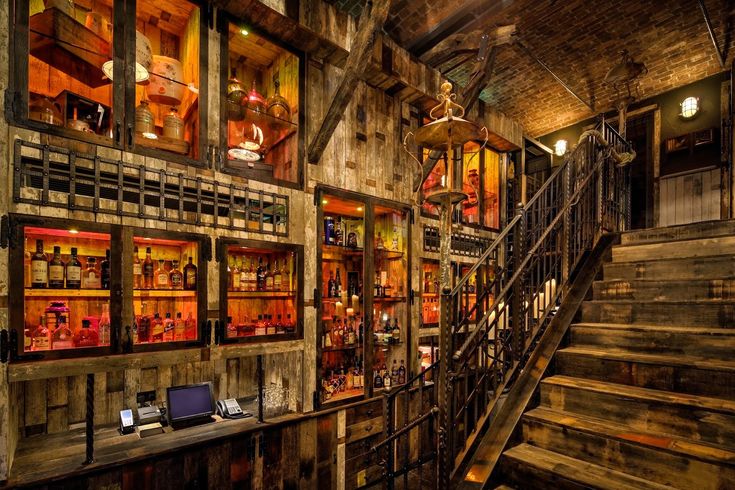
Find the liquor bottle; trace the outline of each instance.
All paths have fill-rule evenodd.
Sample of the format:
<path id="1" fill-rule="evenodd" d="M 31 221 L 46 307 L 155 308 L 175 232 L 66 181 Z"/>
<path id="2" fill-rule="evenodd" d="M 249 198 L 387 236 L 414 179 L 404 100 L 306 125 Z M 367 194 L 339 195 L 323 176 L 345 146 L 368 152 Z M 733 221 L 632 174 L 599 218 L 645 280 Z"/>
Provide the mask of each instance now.
<path id="1" fill-rule="evenodd" d="M 30 329 L 26 327 L 25 329 L 24 327 L 24 347 L 23 352 L 28 352 L 32 350 L 32 333 Z"/>
<path id="2" fill-rule="evenodd" d="M 270 261 L 268 261 L 266 269 L 265 278 L 265 290 L 268 291 L 273 291 L 274 289 L 274 280 L 273 273 L 271 269 Z"/>
<path id="3" fill-rule="evenodd" d="M 259 257 L 258 262 L 258 266 L 256 272 L 256 290 L 261 291 L 265 290 L 265 269 L 262 264 L 262 257 Z"/>
<path id="4" fill-rule="evenodd" d="M 154 285 L 154 265 L 153 261 L 151 257 L 151 247 L 146 247 L 146 256 L 143 262 L 142 268 L 143 270 L 143 289 L 153 289 Z"/>
<path id="5" fill-rule="evenodd" d="M 100 341 L 98 332 L 91 328 L 90 329 L 91 323 L 89 319 L 82 319 L 82 328 L 75 333 L 73 337 L 73 343 L 74 347 L 94 347 L 99 345 Z"/>
<path id="6" fill-rule="evenodd" d="M 375 249 L 378 250 L 384 250 L 384 242 L 381 236 L 381 232 L 378 232 L 378 234 L 375 240 Z"/>
<path id="7" fill-rule="evenodd" d="M 183 289 L 183 273 L 179 269 L 179 261 L 174 259 L 172 262 L 172 269 L 169 274 L 169 284 L 172 289 Z"/>
<path id="8" fill-rule="evenodd" d="M 142 289 L 143 285 L 142 276 L 142 265 L 141 261 L 139 257 L 139 251 L 137 246 L 134 247 L 133 262 L 133 269 L 134 289 Z"/>
<path id="9" fill-rule="evenodd" d="M 374 388 L 378 389 L 383 387 L 383 378 L 380 373 L 381 372 L 377 370 L 375 371 L 374 384 Z"/>
<path id="10" fill-rule="evenodd" d="M 335 283 L 332 270 L 329 273 L 329 279 L 327 285 L 328 286 L 327 293 L 327 297 L 333 297 L 336 295 L 335 292 Z"/>
<path id="11" fill-rule="evenodd" d="M 401 360 L 400 366 L 398 370 L 398 383 L 401 384 L 405 384 L 406 382 L 406 368 L 404 364 L 404 360 Z"/>
<path id="12" fill-rule="evenodd" d="M 65 265 L 60 256 L 60 246 L 54 246 L 54 251 L 52 260 L 48 263 L 48 288 L 64 288 L 64 279 Z"/>
<path id="13" fill-rule="evenodd" d="M 325 324 L 325 331 L 323 335 L 323 347 L 327 348 L 331 348 L 333 346 L 331 336 L 331 331 L 327 329 Z"/>
<path id="14" fill-rule="evenodd" d="M 110 251 L 108 248 L 106 251 L 106 256 L 104 260 L 100 262 L 100 274 L 101 288 L 109 290 L 110 288 L 110 274 L 111 276 L 110 267 Z"/>
<path id="15" fill-rule="evenodd" d="M 329 216 L 324 216 L 324 235 L 325 233 L 324 239 L 326 240 L 323 242 L 327 245 L 335 245 L 335 232 L 334 228 L 335 222 L 333 217 Z"/>
<path id="16" fill-rule="evenodd" d="M 249 280 L 249 271 L 246 267 L 246 260 L 247 259 L 243 258 L 240 265 L 240 286 L 241 290 L 246 291 L 250 291 Z"/>
<path id="17" fill-rule="evenodd" d="M 43 240 L 36 240 L 36 251 L 31 258 L 31 284 L 32 288 L 47 288 L 48 272 L 48 259 L 46 255 L 43 251 Z"/>
<path id="18" fill-rule="evenodd" d="M 176 319 L 174 323 L 174 341 L 181 341 L 186 340 L 185 323 L 182 317 L 182 313 L 177 311 L 176 315 Z"/>
<path id="19" fill-rule="evenodd" d="M 67 317 L 63 315 L 60 316 L 56 327 L 54 330 L 52 338 L 52 349 L 69 349 L 73 347 L 73 335 L 67 324 Z"/>
<path id="20" fill-rule="evenodd" d="M 136 334 L 136 338 L 138 343 L 143 342 L 149 342 L 150 336 L 151 318 L 147 315 L 146 310 L 146 303 L 142 301 L 141 306 L 141 313 L 136 319 L 135 326 Z"/>
<path id="21" fill-rule="evenodd" d="M 397 385 L 398 383 L 398 368 L 397 361 L 398 360 L 394 359 L 391 371 L 391 375 L 390 376 L 392 385 Z"/>
<path id="22" fill-rule="evenodd" d="M 171 316 L 170 312 L 167 312 L 165 318 L 163 322 L 163 342 L 169 342 L 174 341 L 174 337 L 175 333 L 174 334 L 175 323 Z"/>
<path id="23" fill-rule="evenodd" d="M 285 323 L 284 327 L 285 331 L 287 334 L 296 332 L 295 331 L 295 325 L 292 320 L 291 318 L 291 314 L 287 314 L 286 322 Z"/>
<path id="24" fill-rule="evenodd" d="M 394 323 L 392 329 L 391 336 L 392 334 L 392 341 L 395 345 L 400 343 L 400 329 L 398 323 L 398 319 L 394 317 Z"/>
<path id="25" fill-rule="evenodd" d="M 270 315 L 267 315 L 266 328 L 266 334 L 269 335 L 275 335 L 277 332 L 277 327 L 275 323 L 273 321 L 272 315 L 268 314 Z"/>
<path id="26" fill-rule="evenodd" d="M 188 259 L 188 264 L 184 268 L 183 275 L 184 273 L 184 289 L 189 290 L 197 290 L 197 267 L 193 264 L 193 260 L 191 256 Z"/>
<path id="27" fill-rule="evenodd" d="M 103 303 L 102 308 L 102 313 L 99 320 L 98 329 L 98 337 L 100 345 L 109 345 L 110 341 L 111 331 L 111 324 L 109 312 L 109 303 Z"/>
<path id="28" fill-rule="evenodd" d="M 24 287 L 29 289 L 32 285 L 31 278 L 31 254 L 28 248 L 28 244 L 27 243 L 28 239 L 24 237 L 24 275 L 23 273 L 24 281 Z"/>
<path id="29" fill-rule="evenodd" d="M 257 322 L 255 328 L 255 335 L 265 335 L 266 331 L 265 329 L 265 325 L 262 314 L 260 314 L 259 313 Z"/>
<path id="30" fill-rule="evenodd" d="M 275 324 L 276 335 L 277 334 L 281 334 L 285 333 L 285 326 L 282 320 L 282 316 L 283 315 L 279 314 L 277 316 L 277 320 Z"/>
<path id="31" fill-rule="evenodd" d="M 251 257 L 246 273 L 246 283 L 242 285 L 246 290 L 251 291 L 257 291 L 258 287 L 258 280 L 257 269 L 254 261 L 254 257 Z"/>
<path id="32" fill-rule="evenodd" d="M 101 289 L 101 280 L 99 272 L 97 269 L 96 261 L 96 257 L 87 257 L 87 266 L 84 272 L 82 280 L 82 287 L 89 289 Z"/>
<path id="33" fill-rule="evenodd" d="M 339 266 L 337 269 L 335 281 L 335 296 L 337 297 L 341 297 L 342 293 L 342 285 Z"/>
<path id="34" fill-rule="evenodd" d="M 81 272 L 81 262 L 78 260 L 76 247 L 72 247 L 70 259 L 66 266 L 66 288 L 71 289 L 79 289 L 81 286 L 82 273 Z"/>
<path id="35" fill-rule="evenodd" d="M 390 374 L 386 369 L 383 376 L 383 384 L 384 388 L 389 389 L 391 388 L 392 382 Z"/>
<path id="36" fill-rule="evenodd" d="M 344 246 L 344 237 L 343 222 L 341 217 L 338 217 L 335 225 L 334 236 L 335 245 Z"/>
<path id="37" fill-rule="evenodd" d="M 163 340 L 164 327 L 163 322 L 158 312 L 156 312 L 151 322 L 151 342 L 162 342 Z"/>
<path id="38" fill-rule="evenodd" d="M 169 273 L 165 269 L 165 259 L 158 259 L 158 268 L 155 274 L 155 289 L 169 289 Z"/>
<path id="39" fill-rule="evenodd" d="M 379 297 L 383 296 L 383 288 L 380 281 L 380 272 L 376 270 L 376 275 L 374 287 L 374 297 Z"/>
<path id="40" fill-rule="evenodd" d="M 232 274 L 232 291 L 238 291 L 242 290 L 242 279 L 241 272 L 236 256 L 233 260 L 233 267 L 231 272 Z"/>
<path id="41" fill-rule="evenodd" d="M 196 320 L 195 320 L 191 312 L 189 312 L 187 317 L 185 321 L 185 336 L 186 340 L 196 340 L 198 336 Z"/>
<path id="42" fill-rule="evenodd" d="M 399 241 L 398 230 L 396 226 L 393 227 L 392 244 L 392 250 L 395 251 L 399 251 Z"/>
<path id="43" fill-rule="evenodd" d="M 274 291 L 281 291 L 283 288 L 282 278 L 282 274 L 280 269 L 278 259 L 275 260 L 275 265 L 272 276 L 273 276 L 273 287 Z"/>
<path id="44" fill-rule="evenodd" d="M 46 326 L 43 320 L 43 316 L 41 316 L 38 325 L 32 333 L 31 335 L 32 341 L 31 350 L 36 351 L 45 350 L 49 350 L 51 346 L 51 341 L 50 332 Z"/>

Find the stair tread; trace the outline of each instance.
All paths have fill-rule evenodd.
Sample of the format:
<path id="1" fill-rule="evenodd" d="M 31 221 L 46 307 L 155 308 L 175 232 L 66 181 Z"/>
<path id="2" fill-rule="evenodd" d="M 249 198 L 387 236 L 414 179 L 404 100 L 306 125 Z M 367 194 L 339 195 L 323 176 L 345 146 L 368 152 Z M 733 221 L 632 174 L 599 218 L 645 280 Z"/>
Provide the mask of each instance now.
<path id="1" fill-rule="evenodd" d="M 642 263 L 653 262 L 678 261 L 696 260 L 705 261 L 731 258 L 735 253 L 735 252 L 727 253 L 707 254 L 688 257 L 673 257 L 663 256 L 652 258 L 647 258 L 628 260 L 614 260 L 605 264 L 606 265 L 633 265 Z M 625 245 L 625 247 L 639 246 L 643 245 Z"/>
<path id="2" fill-rule="evenodd" d="M 586 300 L 585 303 L 606 304 L 612 303 L 619 304 L 641 304 L 648 305 L 654 303 L 657 305 L 661 304 L 666 305 L 693 304 L 709 304 L 713 305 L 726 304 L 735 304 L 735 299 L 703 299 L 689 300 L 685 299 L 667 300 L 657 300 L 654 302 L 650 300 L 618 299 L 595 299 L 591 300 Z"/>
<path id="3" fill-rule="evenodd" d="M 572 328 L 577 327 L 600 328 L 615 330 L 624 330 L 646 332 L 644 331 L 667 332 L 687 334 L 707 335 L 726 336 L 735 335 L 735 328 L 719 327 L 705 327 L 678 325 L 661 325 L 633 324 L 606 322 L 578 322 L 571 325 Z"/>
<path id="4" fill-rule="evenodd" d="M 655 243 L 677 241 L 690 239 L 693 237 L 686 234 L 694 231 L 696 237 L 707 238 L 714 238 L 733 234 L 733 229 L 735 229 L 735 222 L 732 220 L 710 220 L 706 221 L 661 227 L 635 230 L 628 231 L 621 234 L 621 244 L 648 243 Z"/>
<path id="5" fill-rule="evenodd" d="M 665 434 L 647 432 L 609 421 L 592 417 L 554 410 L 546 407 L 538 407 L 524 414 L 524 418 L 555 425 L 597 435 L 606 438 L 666 451 L 687 458 L 694 458 L 717 465 L 735 465 L 735 452 L 717 445 Z"/>
<path id="6" fill-rule="evenodd" d="M 580 347 L 570 346 L 556 351 L 570 354 L 601 358 L 636 362 L 648 364 L 657 364 L 681 366 L 724 371 L 735 371 L 735 361 L 727 361 L 719 359 L 711 359 L 692 356 L 680 355 L 653 354 L 617 349 L 598 349 L 587 347 Z"/>
<path id="7" fill-rule="evenodd" d="M 542 379 L 541 384 L 562 386 L 614 395 L 623 397 L 656 402 L 704 409 L 712 411 L 735 414 L 735 401 L 712 397 L 694 395 L 613 383 L 563 375 L 556 375 Z"/>
<path id="8" fill-rule="evenodd" d="M 596 488 L 607 490 L 617 490 L 621 488 L 648 490 L 660 490 L 673 488 L 617 471 L 598 465 L 586 462 L 528 444 L 523 443 L 507 450 L 503 453 L 504 457 L 515 460 L 523 464 L 553 473 L 569 480 Z"/>

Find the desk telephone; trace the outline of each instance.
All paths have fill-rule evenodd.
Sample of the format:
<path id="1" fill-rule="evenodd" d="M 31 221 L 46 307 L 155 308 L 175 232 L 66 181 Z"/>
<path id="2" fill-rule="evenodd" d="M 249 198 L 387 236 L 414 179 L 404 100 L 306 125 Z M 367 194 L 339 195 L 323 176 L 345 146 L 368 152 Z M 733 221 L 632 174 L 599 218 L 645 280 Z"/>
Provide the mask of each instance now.
<path id="1" fill-rule="evenodd" d="M 221 400 L 217 401 L 217 410 L 218 414 L 224 418 L 243 418 L 252 416 L 253 415 L 247 412 L 243 412 L 241 408 L 236 399 L 232 398 L 233 399 L 229 399 Z"/>

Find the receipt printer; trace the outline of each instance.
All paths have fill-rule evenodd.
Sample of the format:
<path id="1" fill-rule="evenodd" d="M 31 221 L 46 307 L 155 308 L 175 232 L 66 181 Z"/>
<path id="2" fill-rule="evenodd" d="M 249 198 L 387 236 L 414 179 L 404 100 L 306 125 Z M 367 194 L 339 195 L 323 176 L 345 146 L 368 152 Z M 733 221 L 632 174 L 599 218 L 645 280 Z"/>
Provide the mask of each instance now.
<path id="1" fill-rule="evenodd" d="M 138 408 L 138 425 L 143 425 L 153 423 L 160 423 L 162 419 L 162 415 L 160 409 L 155 404 L 150 406 L 143 406 Z"/>

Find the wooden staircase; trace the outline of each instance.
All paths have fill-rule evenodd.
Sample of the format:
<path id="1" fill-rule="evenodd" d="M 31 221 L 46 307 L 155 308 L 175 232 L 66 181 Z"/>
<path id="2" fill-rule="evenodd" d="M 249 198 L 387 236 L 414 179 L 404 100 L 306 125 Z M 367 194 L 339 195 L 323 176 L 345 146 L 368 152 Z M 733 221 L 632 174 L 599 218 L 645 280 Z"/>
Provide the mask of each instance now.
<path id="1" fill-rule="evenodd" d="M 515 439 L 504 452 L 492 480 L 497 488 L 536 489 L 562 488 L 641 489 L 677 488 L 702 490 L 735 488 L 735 221 L 722 221 L 625 233 L 612 251 L 612 261 L 604 265 L 604 278 L 593 285 L 591 299 L 582 304 L 578 322 L 570 325 L 567 346 L 555 352 L 553 374 L 543 379 L 538 390 L 538 406 L 526 412 L 517 427 Z"/>

